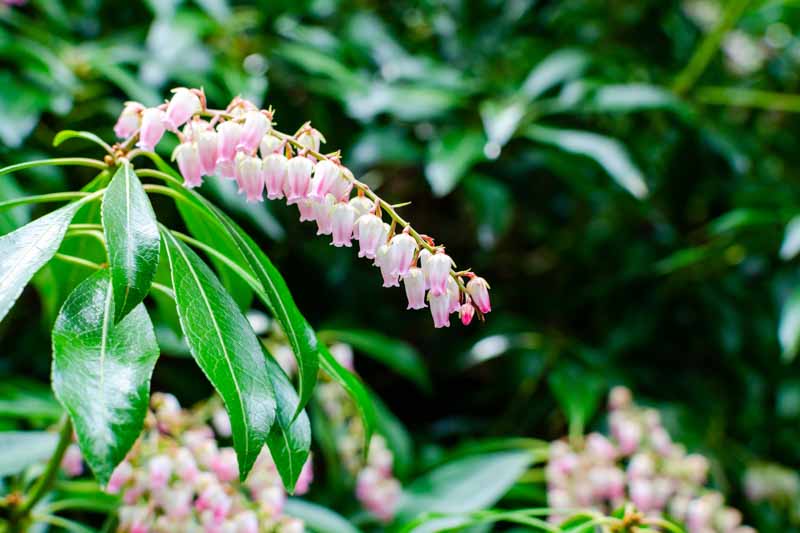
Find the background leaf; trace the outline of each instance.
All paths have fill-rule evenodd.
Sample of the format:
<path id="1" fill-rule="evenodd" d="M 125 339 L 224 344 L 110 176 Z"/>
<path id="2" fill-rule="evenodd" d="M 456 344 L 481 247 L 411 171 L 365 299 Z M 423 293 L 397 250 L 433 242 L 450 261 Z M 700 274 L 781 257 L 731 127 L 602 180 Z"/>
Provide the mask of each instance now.
<path id="1" fill-rule="evenodd" d="M 3 451 L 0 455 L 0 478 L 19 473 L 29 466 L 46 459 L 52 454 L 56 447 L 59 436 L 54 433 L 43 431 L 5 431 L 0 433 L 0 447 Z"/>

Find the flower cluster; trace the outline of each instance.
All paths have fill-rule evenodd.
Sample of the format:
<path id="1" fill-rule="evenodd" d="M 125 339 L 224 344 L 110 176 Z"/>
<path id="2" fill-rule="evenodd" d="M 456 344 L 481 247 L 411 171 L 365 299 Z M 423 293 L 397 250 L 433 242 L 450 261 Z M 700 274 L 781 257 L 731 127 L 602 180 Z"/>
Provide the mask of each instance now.
<path id="1" fill-rule="evenodd" d="M 282 510 L 287 495 L 268 449 L 264 447 L 246 481 L 239 483 L 237 456 L 232 448 L 219 446 L 216 437 L 226 438 L 230 436 L 230 422 L 221 406 L 210 409 L 205 406 L 194 411 L 183 410 L 173 395 L 157 393 L 152 395 L 151 410 L 148 414 L 143 433 L 125 459 L 114 471 L 106 488 L 108 492 L 121 494 L 122 504 L 119 510 L 119 533 L 165 533 L 179 531 L 217 533 L 259 533 L 263 532 L 302 533 L 304 526 L 302 521 L 283 515 Z M 296 495 L 308 491 L 313 475 L 310 458 L 305 465 L 296 486 Z M 64 462 L 66 468 L 74 467 L 76 457 Z M 210 416 L 216 432 L 205 423 Z M 209 406 L 219 405 L 212 401 Z"/>
<path id="2" fill-rule="evenodd" d="M 629 389 L 618 387 L 612 390 L 609 402 L 611 411 L 609 417 L 610 437 L 597 433 L 590 433 L 581 446 L 573 446 L 562 440 L 552 442 L 546 472 L 548 484 L 548 502 L 550 507 L 567 509 L 590 508 L 607 513 L 629 500 L 647 517 L 655 518 L 665 516 L 684 523 L 688 533 L 753 533 L 753 528 L 741 525 L 741 512 L 725 505 L 723 497 L 720 493 L 704 488 L 710 463 L 703 455 L 688 454 L 683 446 L 673 442 L 661 423 L 658 411 L 635 406 Z M 550 516 L 554 522 L 562 521 L 563 516 Z"/>
<path id="3" fill-rule="evenodd" d="M 491 310 L 488 282 L 468 270 L 456 272 L 454 262 L 432 238 L 418 233 L 397 214 L 393 206 L 380 198 L 341 164 L 340 153 L 322 154 L 319 146 L 326 141 L 320 132 L 307 123 L 292 136 L 273 129 L 273 110 L 260 110 L 249 101 L 237 97 L 222 111 L 207 108 L 203 90 L 176 88 L 170 101 L 156 108 L 147 108 L 136 102 L 127 103 L 114 128 L 117 136 L 127 141 L 118 146 L 124 150 L 131 148 L 136 138 L 139 150 L 152 151 L 167 131 L 175 133 L 181 141 L 173 154 L 187 187 L 201 186 L 204 176 L 217 176 L 236 180 L 240 191 L 251 202 L 263 201 L 264 192 L 269 200 L 285 200 L 288 205 L 297 205 L 300 221 L 316 222 L 318 235 L 330 235 L 335 247 L 351 247 L 354 239 L 358 242 L 358 256 L 372 260 L 380 270 L 384 287 L 398 286 L 403 280 L 409 309 L 430 308 L 435 327 L 448 327 L 451 313 L 457 313 L 462 323 L 467 326 L 476 314 L 481 318 Z M 391 225 L 383 220 L 384 212 L 392 220 Z"/>

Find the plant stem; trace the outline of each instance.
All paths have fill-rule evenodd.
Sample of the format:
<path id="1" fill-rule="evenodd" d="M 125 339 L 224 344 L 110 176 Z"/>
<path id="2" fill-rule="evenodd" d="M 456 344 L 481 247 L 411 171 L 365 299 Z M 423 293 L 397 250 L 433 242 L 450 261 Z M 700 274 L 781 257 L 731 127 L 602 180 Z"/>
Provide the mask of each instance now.
<path id="1" fill-rule="evenodd" d="M 11 208 L 21 205 L 63 201 L 84 198 L 90 194 L 86 192 L 77 191 L 75 192 L 62 192 L 22 197 L 0 202 L 0 211 L 4 211 Z"/>
<path id="2" fill-rule="evenodd" d="M 717 87 L 710 86 L 697 88 L 693 98 L 701 103 L 715 105 L 758 108 L 771 111 L 800 112 L 800 94 L 788 94 L 751 89 L 727 87 Z"/>
<path id="3" fill-rule="evenodd" d="M 696 49 L 686 66 L 677 76 L 672 87 L 673 91 L 679 95 L 685 95 L 701 76 L 716 53 L 724 37 L 740 18 L 751 0 L 730 0 L 721 18 L 717 24 Z"/>
<path id="4" fill-rule="evenodd" d="M 93 262 L 82 258 L 70 255 L 60 253 L 56 253 L 53 257 L 62 261 L 70 263 L 88 268 L 98 270 L 104 267 L 99 264 Z"/>
<path id="5" fill-rule="evenodd" d="M 8 166 L 0 169 L 0 175 L 2 175 L 40 166 L 84 166 L 104 170 L 109 167 L 102 161 L 89 158 L 58 158 L 30 161 Z"/>
<path id="6" fill-rule="evenodd" d="M 25 517 L 35 505 L 48 491 L 52 485 L 56 477 L 65 452 L 72 440 L 72 424 L 69 416 L 65 413 L 62 417 L 58 443 L 54 452 L 50 458 L 42 474 L 34 485 L 27 497 L 15 512 L 12 518 L 16 522 Z"/>

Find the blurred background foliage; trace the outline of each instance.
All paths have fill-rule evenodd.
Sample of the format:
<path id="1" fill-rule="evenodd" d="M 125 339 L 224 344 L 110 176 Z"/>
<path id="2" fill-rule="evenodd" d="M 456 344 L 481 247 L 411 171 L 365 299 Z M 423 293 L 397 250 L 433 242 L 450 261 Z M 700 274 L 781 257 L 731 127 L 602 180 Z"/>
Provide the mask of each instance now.
<path id="1" fill-rule="evenodd" d="M 286 277 L 301 309 L 318 330 L 370 332 L 401 339 L 422 354 L 433 386 L 416 389 L 370 360 L 358 360 L 358 371 L 414 436 L 413 473 L 438 460 L 447 448 L 483 437 L 515 436 L 554 439 L 573 428 L 600 424 L 596 407 L 611 384 L 626 384 L 644 401 L 661 409 L 674 438 L 714 459 L 714 479 L 748 515 L 746 521 L 765 531 L 793 531 L 786 508 L 746 504 L 740 488 L 744 470 L 754 463 L 775 462 L 795 470 L 800 464 L 800 374 L 795 356 L 800 344 L 800 279 L 795 256 L 800 248 L 799 113 L 800 65 L 800 2 L 793 0 L 608 0 L 452 0 L 409 2 L 354 0 L 279 0 L 245 5 L 223 0 L 121 2 L 40 0 L 18 8 L 0 8 L 0 154 L 2 164 L 93 149 L 76 144 L 52 148 L 53 133 L 65 128 L 91 130 L 107 139 L 124 100 L 157 104 L 172 85 L 203 86 L 212 104 L 222 105 L 237 94 L 276 108 L 278 127 L 291 132 L 308 119 L 327 136 L 327 150 L 342 149 L 346 164 L 389 200 L 413 202 L 400 210 L 421 231 L 434 235 L 460 264 L 471 266 L 490 281 L 495 310 L 484 324 L 433 331 L 428 313 L 405 312 L 402 291 L 381 289 L 378 271 L 320 240 L 283 205 L 247 206 L 223 187 L 203 187 L 255 235 Z M 47 383 L 50 361 L 47 328 L 63 296 L 29 290 L 0 329 L 0 372 L 8 385 L 20 376 Z M 49 168 L 0 179 L 1 198 L 85 185 L 88 173 Z M 169 390 L 188 402 L 209 394 L 187 360 L 163 357 L 155 374 L 153 390 Z M 37 211 L 20 209 L 0 214 L 0 234 L 20 225 Z M 181 354 L 179 339 L 169 342 L 168 317 L 164 317 L 161 348 Z"/>

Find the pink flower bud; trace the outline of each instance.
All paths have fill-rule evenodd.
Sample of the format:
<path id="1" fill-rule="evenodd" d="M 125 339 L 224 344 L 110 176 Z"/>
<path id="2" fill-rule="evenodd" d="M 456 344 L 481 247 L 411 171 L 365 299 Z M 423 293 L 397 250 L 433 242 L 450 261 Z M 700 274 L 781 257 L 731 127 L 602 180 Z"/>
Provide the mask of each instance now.
<path id="1" fill-rule="evenodd" d="M 242 134 L 242 125 L 233 121 L 225 121 L 217 127 L 218 137 L 218 156 L 217 163 L 234 161 L 236 154 L 236 149 Z"/>
<path id="2" fill-rule="evenodd" d="M 467 302 L 460 306 L 459 312 L 459 316 L 463 325 L 468 326 L 471 322 L 474 316 L 474 307 L 471 302 Z"/>
<path id="3" fill-rule="evenodd" d="M 307 493 L 313 480 L 313 466 L 311 456 L 309 456 L 303 467 L 295 485 L 294 492 L 295 495 L 302 495 Z"/>
<path id="4" fill-rule="evenodd" d="M 333 209 L 332 220 L 332 228 L 333 246 L 340 247 L 351 247 L 351 242 L 356 215 L 355 209 L 348 203 L 340 202 L 335 205 Z"/>
<path id="5" fill-rule="evenodd" d="M 222 448 L 214 459 L 212 459 L 211 468 L 222 483 L 230 482 L 238 478 L 238 464 L 235 451 L 231 448 Z"/>
<path id="6" fill-rule="evenodd" d="M 373 207 L 374 207 L 374 203 L 369 199 L 363 196 L 357 196 L 349 200 L 350 205 L 355 209 L 356 213 L 356 218 L 357 220 L 364 215 L 369 214 Z M 354 237 L 358 239 L 359 238 L 358 229 L 358 224 L 354 228 Z"/>
<path id="7" fill-rule="evenodd" d="M 251 203 L 263 201 L 264 177 L 262 170 L 262 164 L 259 158 L 242 154 L 241 157 L 237 157 L 237 181 L 240 193 L 245 193 L 247 198 L 247 202 Z"/>
<path id="8" fill-rule="evenodd" d="M 704 456 L 697 454 L 689 454 L 684 459 L 684 464 L 689 478 L 696 484 L 703 484 L 705 483 L 708 472 L 710 466 L 708 460 Z"/>
<path id="9" fill-rule="evenodd" d="M 435 328 L 449 327 L 450 325 L 449 319 L 450 309 L 450 296 L 446 294 L 436 296 L 429 293 L 428 298 Z"/>
<path id="10" fill-rule="evenodd" d="M 269 134 L 265 134 L 262 138 L 260 145 L 260 150 L 262 158 L 266 159 L 269 155 L 274 154 L 280 154 L 283 143 L 280 139 Z"/>
<path id="11" fill-rule="evenodd" d="M 335 180 L 339 177 L 340 169 L 337 165 L 328 160 L 321 160 L 314 166 L 314 176 L 310 183 L 310 188 L 309 197 L 318 200 L 324 198 L 330 192 Z"/>
<path id="12" fill-rule="evenodd" d="M 61 467 L 69 477 L 77 477 L 83 473 L 83 458 L 79 447 L 75 444 L 70 444 L 67 448 L 61 463 Z"/>
<path id="13" fill-rule="evenodd" d="M 235 521 L 235 533 L 259 533 L 259 525 L 258 518 L 255 512 L 250 510 L 246 510 L 237 514 Z"/>
<path id="14" fill-rule="evenodd" d="M 456 281 L 452 277 L 448 277 L 446 284 L 447 284 L 447 293 L 450 299 L 449 313 L 454 313 L 459 311 L 461 304 L 461 296 L 460 289 Z"/>
<path id="15" fill-rule="evenodd" d="M 488 292 L 489 286 L 485 279 L 478 277 L 474 277 L 468 282 L 466 287 L 475 304 L 480 311 L 485 314 L 491 312 L 491 306 Z"/>
<path id="16" fill-rule="evenodd" d="M 196 118 L 186 123 L 183 129 L 184 140 L 197 141 L 201 133 L 209 129 L 209 124 L 207 121 L 194 117 Z"/>
<path id="17" fill-rule="evenodd" d="M 284 155 L 273 153 L 263 156 L 263 170 L 267 194 L 267 198 L 271 200 L 284 198 L 284 188 L 286 180 L 288 168 L 288 160 Z"/>
<path id="18" fill-rule="evenodd" d="M 182 480 L 188 483 L 194 483 L 198 476 L 199 471 L 194 457 L 188 449 L 184 448 L 179 448 L 175 455 L 175 472 Z"/>
<path id="19" fill-rule="evenodd" d="M 193 188 L 202 185 L 202 169 L 200 159 L 196 143 L 187 142 L 179 145 L 173 154 L 173 160 L 177 160 L 178 165 L 180 172 L 184 179 L 184 185 L 189 188 Z"/>
<path id="20" fill-rule="evenodd" d="M 622 455 L 628 455 L 634 452 L 638 447 L 642 437 L 642 429 L 639 423 L 625 416 L 613 416 L 616 415 L 622 415 L 624 412 L 612 412 L 609 421 L 612 434 L 617 442 L 619 450 Z"/>
<path id="21" fill-rule="evenodd" d="M 385 243 L 388 232 L 385 223 L 377 216 L 371 213 L 360 216 L 355 224 L 355 230 L 359 237 L 359 250 L 358 257 L 366 257 L 370 259 L 375 259 L 375 254 L 378 247 Z"/>
<path id="22" fill-rule="evenodd" d="M 330 235 L 333 230 L 333 215 L 335 199 L 332 195 L 328 194 L 321 200 L 312 200 L 314 216 L 318 226 L 317 235 Z"/>
<path id="23" fill-rule="evenodd" d="M 652 481 L 645 479 L 636 479 L 630 482 L 630 494 L 631 500 L 638 509 L 646 513 L 657 509 L 656 504 L 654 487 Z"/>
<path id="24" fill-rule="evenodd" d="M 193 115 L 201 110 L 201 104 L 198 96 L 188 89 L 184 88 L 178 88 L 173 90 L 173 96 L 168 104 L 164 120 L 165 125 L 170 129 L 175 131 Z"/>
<path id="25" fill-rule="evenodd" d="M 315 221 L 314 206 L 318 203 L 314 201 L 309 199 L 300 199 L 297 203 L 300 215 L 300 222 L 309 221 Z"/>
<path id="26" fill-rule="evenodd" d="M 133 478 L 133 469 L 131 465 L 128 461 L 124 460 L 114 469 L 109 479 L 106 489 L 107 492 L 113 494 L 118 494 L 124 485 Z"/>
<path id="27" fill-rule="evenodd" d="M 430 289 L 430 282 L 427 274 L 425 274 L 428 269 L 426 265 L 428 261 L 433 255 L 430 251 L 424 248 L 419 252 L 419 257 L 420 265 L 423 271 L 426 287 L 426 289 Z"/>
<path id="28" fill-rule="evenodd" d="M 408 302 L 407 309 L 421 309 L 426 307 L 425 300 L 425 288 L 424 277 L 421 269 L 413 266 L 403 277 L 403 281 Z"/>
<path id="29" fill-rule="evenodd" d="M 354 372 L 354 357 L 353 350 L 349 344 L 337 343 L 330 346 L 329 351 L 341 365 L 352 372 Z"/>
<path id="30" fill-rule="evenodd" d="M 598 433 L 592 433 L 587 436 L 586 445 L 586 449 L 589 454 L 603 461 L 615 461 L 617 454 L 615 447 L 604 435 Z"/>
<path id="31" fill-rule="evenodd" d="M 310 178 L 313 167 L 312 161 L 304 157 L 294 157 L 288 161 L 287 170 L 287 177 L 284 191 L 287 199 L 287 205 L 292 205 L 298 202 L 299 200 L 308 196 L 310 182 Z"/>
<path id="32" fill-rule="evenodd" d="M 254 153 L 270 127 L 269 121 L 265 115 L 259 111 L 248 111 L 246 116 L 240 139 L 235 150 L 244 151 L 250 154 Z"/>
<path id="33" fill-rule="evenodd" d="M 133 135 L 139 128 L 142 113 L 145 109 L 143 105 L 137 102 L 126 102 L 122 112 L 119 117 L 114 127 L 114 132 L 117 137 L 122 139 L 126 139 Z"/>
<path id="34" fill-rule="evenodd" d="M 632 401 L 632 393 L 627 387 L 621 386 L 614 386 L 610 392 L 609 397 L 609 408 L 612 410 L 616 410 L 625 408 L 631 405 Z"/>
<path id="35" fill-rule="evenodd" d="M 379 267 L 383 278 L 383 287 L 387 288 L 395 286 L 399 288 L 399 277 L 395 274 L 391 273 L 391 264 L 392 266 L 390 248 L 388 244 L 381 244 L 377 249 L 375 253 L 375 265 Z"/>
<path id="36" fill-rule="evenodd" d="M 212 130 L 206 130 L 199 133 L 197 137 L 197 146 L 202 172 L 205 175 L 210 176 L 215 174 L 216 170 L 218 155 L 218 135 L 216 131 Z"/>
<path id="37" fill-rule="evenodd" d="M 402 276 L 406 274 L 410 268 L 414 255 L 417 251 L 417 244 L 413 237 L 404 232 L 394 236 L 390 241 L 390 273 L 396 275 Z"/>
<path id="38" fill-rule="evenodd" d="M 171 460 L 165 455 L 158 455 L 151 458 L 148 465 L 149 479 L 149 485 L 152 490 L 162 489 L 166 487 L 172 472 L 173 465 Z"/>
<path id="39" fill-rule="evenodd" d="M 422 264 L 423 271 L 428 282 L 431 293 L 436 296 L 444 294 L 447 289 L 447 284 L 452 264 L 452 259 L 446 254 L 440 250 L 435 254 L 426 256 L 425 260 Z"/>
<path id="40" fill-rule="evenodd" d="M 651 455 L 643 451 L 632 456 L 627 468 L 627 474 L 630 480 L 652 477 L 655 473 L 655 463 Z"/>
<path id="41" fill-rule="evenodd" d="M 230 418 L 224 408 L 220 408 L 215 410 L 212 416 L 212 423 L 217 434 L 224 438 L 229 438 L 232 434 L 232 430 Z"/>
<path id="42" fill-rule="evenodd" d="M 143 111 L 139 139 L 137 146 L 143 150 L 149 151 L 153 151 L 165 132 L 165 128 L 163 120 L 164 112 L 157 108 L 149 108 Z"/>

